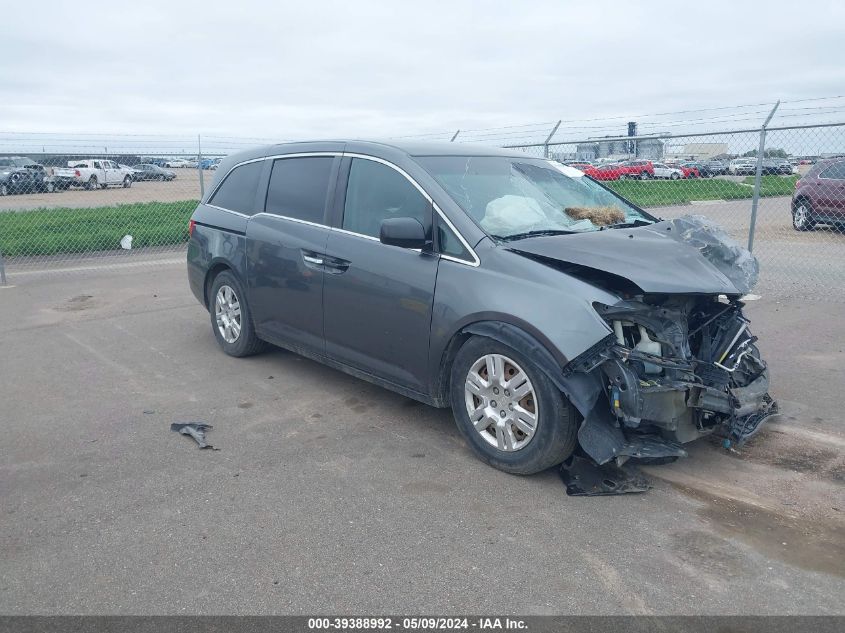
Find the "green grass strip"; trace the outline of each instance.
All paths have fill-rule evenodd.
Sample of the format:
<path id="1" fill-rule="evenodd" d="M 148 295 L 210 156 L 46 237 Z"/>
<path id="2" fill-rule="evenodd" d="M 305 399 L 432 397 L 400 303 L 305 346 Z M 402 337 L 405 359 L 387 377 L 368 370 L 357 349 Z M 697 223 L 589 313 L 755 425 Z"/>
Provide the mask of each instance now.
<path id="1" fill-rule="evenodd" d="M 67 208 L 39 209 L 28 211 L 0 211 L 0 251 L 5 257 L 40 256 L 120 249 L 120 239 L 127 234 L 133 236 L 132 248 L 173 245 L 188 241 L 188 220 L 199 202 L 195 201 L 174 202 L 151 202 L 82 209 Z"/>

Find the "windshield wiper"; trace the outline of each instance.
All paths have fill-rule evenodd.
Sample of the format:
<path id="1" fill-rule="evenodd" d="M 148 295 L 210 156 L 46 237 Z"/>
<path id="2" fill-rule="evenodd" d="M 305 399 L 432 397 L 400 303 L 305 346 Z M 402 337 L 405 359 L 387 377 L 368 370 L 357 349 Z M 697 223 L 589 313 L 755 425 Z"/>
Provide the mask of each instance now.
<path id="1" fill-rule="evenodd" d="M 641 219 L 637 219 L 632 221 L 613 224 L 603 226 L 598 229 L 601 230 L 619 228 L 630 228 L 642 226 L 647 226 L 653 224 L 653 222 L 647 220 Z"/>
<path id="2" fill-rule="evenodd" d="M 576 231 L 557 229 L 544 229 L 540 230 L 535 230 L 504 236 L 494 236 L 504 241 L 511 241 L 526 238 L 542 236 L 548 236 L 572 234 Z"/>

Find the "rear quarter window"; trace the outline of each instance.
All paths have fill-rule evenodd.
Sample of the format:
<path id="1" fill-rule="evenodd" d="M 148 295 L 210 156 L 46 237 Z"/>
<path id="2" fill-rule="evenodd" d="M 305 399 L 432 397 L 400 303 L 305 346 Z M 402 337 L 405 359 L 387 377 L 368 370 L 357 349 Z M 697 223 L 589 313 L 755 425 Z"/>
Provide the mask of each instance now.
<path id="1" fill-rule="evenodd" d="M 209 204 L 218 207 L 247 215 L 252 215 L 256 212 L 255 205 L 255 198 L 259 180 L 264 164 L 263 160 L 239 165 L 228 174 L 209 200 Z"/>

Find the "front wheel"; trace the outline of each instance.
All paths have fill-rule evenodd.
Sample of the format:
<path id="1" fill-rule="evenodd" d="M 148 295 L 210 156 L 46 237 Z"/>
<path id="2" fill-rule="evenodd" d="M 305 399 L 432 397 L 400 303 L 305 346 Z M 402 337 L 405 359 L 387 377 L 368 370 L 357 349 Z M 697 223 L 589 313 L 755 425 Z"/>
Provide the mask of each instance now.
<path id="1" fill-rule="evenodd" d="M 651 177 L 650 176 L 649 172 L 647 172 L 643 171 L 640 177 L 642 181 L 643 180 L 647 180 Z"/>
<path id="2" fill-rule="evenodd" d="M 4 184 L 0 185 L 0 196 L 5 196 L 9 195 L 9 190 L 8 185 L 4 183 Z"/>
<path id="3" fill-rule="evenodd" d="M 573 407 L 542 370 L 528 357 L 508 346 L 486 337 L 472 337 L 460 348 L 452 366 L 450 388 L 452 409 L 458 428 L 478 458 L 495 468 L 514 474 L 534 474 L 561 463 L 574 451 L 577 435 L 577 415 Z"/>
<path id="4" fill-rule="evenodd" d="M 237 357 L 253 355 L 263 350 L 266 344 L 256 336 L 251 317 L 251 312 L 247 304 L 245 294 L 237 278 L 230 271 L 224 271 L 214 279 L 209 294 L 209 309 L 212 328 L 219 345 L 226 354 Z"/>
<path id="5" fill-rule="evenodd" d="M 128 175 L 124 177 L 123 183 L 123 187 L 126 188 L 130 188 L 132 185 L 132 178 Z"/>
<path id="6" fill-rule="evenodd" d="M 800 231 L 807 231 L 813 229 L 815 225 L 813 218 L 811 204 L 806 200 L 801 200 L 793 207 L 792 214 L 792 221 L 794 229 Z"/>
<path id="7" fill-rule="evenodd" d="M 680 174 L 674 172 L 670 175 L 670 179 L 673 180 L 677 180 L 680 178 Z"/>
<path id="8" fill-rule="evenodd" d="M 166 178 L 165 175 L 161 174 L 157 177 L 157 180 L 161 182 L 165 181 Z"/>

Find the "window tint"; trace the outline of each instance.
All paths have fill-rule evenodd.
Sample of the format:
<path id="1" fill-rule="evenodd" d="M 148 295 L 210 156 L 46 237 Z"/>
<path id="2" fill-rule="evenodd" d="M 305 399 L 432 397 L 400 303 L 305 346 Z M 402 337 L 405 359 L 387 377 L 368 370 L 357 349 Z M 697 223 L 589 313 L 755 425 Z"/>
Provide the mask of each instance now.
<path id="1" fill-rule="evenodd" d="M 254 214 L 255 210 L 254 205 L 255 195 L 260 175 L 263 168 L 263 161 L 258 161 L 245 164 L 236 168 L 228 175 L 209 201 L 210 204 L 226 209 L 250 215 Z"/>
<path id="2" fill-rule="evenodd" d="M 297 158 L 278 159 L 274 161 L 265 206 L 266 212 L 316 223 L 323 223 L 325 207 L 334 157 L 305 157 Z"/>
<path id="3" fill-rule="evenodd" d="M 845 179 L 845 162 L 840 162 L 834 164 L 830 166 L 822 172 L 819 176 L 820 178 L 835 179 Z"/>
<path id="4" fill-rule="evenodd" d="M 473 259 L 469 252 L 468 252 L 455 234 L 442 220 L 438 219 L 438 238 L 439 250 L 442 254 L 464 259 L 471 262 Z"/>
<path id="5" fill-rule="evenodd" d="M 430 227 L 431 206 L 418 190 L 399 172 L 383 164 L 365 159 L 353 159 L 349 176 L 342 228 L 347 230 L 374 237 L 379 237 L 381 222 L 387 218 L 410 217 L 417 219 L 426 227 Z"/>

